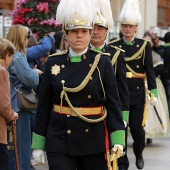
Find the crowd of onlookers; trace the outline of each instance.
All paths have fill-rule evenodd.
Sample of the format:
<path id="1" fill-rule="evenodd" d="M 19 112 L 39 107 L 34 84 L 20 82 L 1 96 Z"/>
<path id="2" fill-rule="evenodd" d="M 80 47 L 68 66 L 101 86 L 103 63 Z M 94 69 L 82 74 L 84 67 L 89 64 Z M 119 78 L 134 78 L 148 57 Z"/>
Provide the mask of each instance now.
<path id="1" fill-rule="evenodd" d="M 170 100 L 170 94 L 168 90 L 169 88 L 169 66 L 168 68 L 169 59 L 168 55 L 170 55 L 170 32 L 167 32 L 164 37 L 159 39 L 156 34 L 148 31 L 144 33 L 144 39 L 149 40 L 151 45 L 152 51 L 152 55 L 153 65 L 156 77 L 156 82 L 158 93 L 158 99 L 154 109 L 154 107 L 150 105 L 148 101 L 148 115 L 146 121 L 145 130 L 148 144 L 152 143 L 152 138 L 162 137 L 166 137 L 168 132 L 169 126 L 169 120 Z M 155 112 L 156 107 L 157 113 L 160 114 L 157 116 Z M 160 121 L 158 117 L 158 116 L 160 117 Z"/>
<path id="2" fill-rule="evenodd" d="M 170 56 L 170 32 L 168 32 L 163 36 L 165 37 L 156 37 L 158 36 L 154 33 L 148 31 L 144 34 L 144 38 L 148 37 L 147 38 L 151 43 L 152 48 L 153 52 L 152 55 L 157 57 L 153 57 L 153 64 L 155 64 L 154 66 L 155 70 L 155 74 L 160 77 L 163 84 L 166 92 L 166 96 L 168 101 L 168 107 L 170 111 Z M 158 64 L 154 63 L 157 59 L 157 62 L 160 61 Z"/>
<path id="3" fill-rule="evenodd" d="M 7 138 L 6 129 L 6 121 L 10 122 L 12 120 L 16 121 L 16 134 L 18 150 L 18 157 L 20 161 L 21 167 L 26 167 L 25 169 L 31 165 L 27 163 L 31 160 L 31 139 L 34 123 L 36 111 L 22 111 L 18 108 L 17 93 L 16 89 L 24 93 L 29 93 L 33 89 L 39 95 L 39 87 L 43 74 L 43 70 L 49 54 L 68 49 L 69 44 L 68 43 L 66 35 L 61 31 L 56 32 L 52 32 L 46 35 L 38 42 L 36 38 L 32 33 L 30 29 L 24 26 L 20 25 L 13 25 L 10 29 L 7 35 L 6 39 L 0 38 L 0 95 L 1 93 L 0 101 L 0 130 L 3 126 L 3 137 L 0 132 L 0 152 L 4 153 L 2 158 L 0 155 L 0 160 L 4 160 L 4 162 L 8 160 L 7 158 L 9 155 L 9 161 L 10 169 L 15 170 L 15 161 L 14 150 L 8 150 L 8 154 L 5 147 L 7 143 L 6 138 Z M 153 52 L 153 62 L 156 76 L 160 78 L 166 93 L 164 95 L 167 99 L 168 106 L 168 110 L 170 110 L 170 32 L 166 33 L 163 39 L 161 39 L 164 44 L 160 45 L 158 36 L 151 32 L 145 32 L 144 38 L 148 39 L 151 43 L 152 48 Z M 6 70 L 4 69 L 8 69 L 9 77 L 10 82 L 8 79 L 8 75 Z M 166 114 L 167 118 L 169 123 L 169 113 Z M 151 139 L 148 139 L 147 142 L 152 143 Z M 32 164 L 36 163 L 32 159 Z M 11 83 L 10 89 L 8 88 Z M 0 161 L 1 166 L 2 161 Z"/>

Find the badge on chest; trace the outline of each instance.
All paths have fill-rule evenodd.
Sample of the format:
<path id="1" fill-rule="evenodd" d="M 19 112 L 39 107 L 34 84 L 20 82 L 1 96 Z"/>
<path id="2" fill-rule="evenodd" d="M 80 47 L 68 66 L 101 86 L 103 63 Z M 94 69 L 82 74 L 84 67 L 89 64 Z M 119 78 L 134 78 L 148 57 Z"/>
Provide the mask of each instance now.
<path id="1" fill-rule="evenodd" d="M 51 68 L 52 74 L 56 75 L 59 74 L 61 69 L 59 68 L 61 67 L 55 64 L 56 65 L 52 66 L 52 70 Z"/>

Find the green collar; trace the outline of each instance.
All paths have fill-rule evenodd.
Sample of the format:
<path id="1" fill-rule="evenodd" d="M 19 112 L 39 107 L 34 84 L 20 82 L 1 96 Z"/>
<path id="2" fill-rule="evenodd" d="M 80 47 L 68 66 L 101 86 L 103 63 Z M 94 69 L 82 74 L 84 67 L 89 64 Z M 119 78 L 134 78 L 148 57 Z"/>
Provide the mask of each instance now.
<path id="1" fill-rule="evenodd" d="M 133 45 L 132 41 L 128 41 L 130 42 L 125 42 L 126 45 Z"/>
<path id="2" fill-rule="evenodd" d="M 70 57 L 70 61 L 73 62 L 81 62 L 82 58 L 81 60 L 81 55 L 76 55 L 78 56 L 68 56 Z"/>
<path id="3" fill-rule="evenodd" d="M 93 49 L 99 52 L 101 52 L 103 50 L 99 48 L 95 48 Z"/>

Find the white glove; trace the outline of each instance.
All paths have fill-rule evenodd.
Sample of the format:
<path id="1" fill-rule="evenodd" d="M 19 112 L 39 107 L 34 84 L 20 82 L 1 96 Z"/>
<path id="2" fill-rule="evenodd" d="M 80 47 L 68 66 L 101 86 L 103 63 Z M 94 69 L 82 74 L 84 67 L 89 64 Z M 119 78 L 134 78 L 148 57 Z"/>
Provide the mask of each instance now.
<path id="1" fill-rule="evenodd" d="M 117 147 L 122 151 L 123 154 L 123 145 L 117 144 L 116 145 L 115 143 L 114 148 Z M 113 148 L 112 147 L 112 149 L 113 149 Z"/>
<path id="2" fill-rule="evenodd" d="M 115 144 L 113 148 L 111 150 L 111 156 L 110 161 L 114 161 L 112 160 L 117 159 L 123 155 L 123 145 L 117 144 Z"/>
<path id="3" fill-rule="evenodd" d="M 38 163 L 46 164 L 45 163 L 45 154 L 44 150 L 39 149 L 35 149 L 34 151 L 33 149 L 32 155 L 33 159 Z"/>
<path id="4" fill-rule="evenodd" d="M 126 129 L 127 125 L 127 123 L 124 119 L 123 121 Z"/>
<path id="5" fill-rule="evenodd" d="M 149 101 L 152 106 L 155 106 L 157 102 L 158 99 L 155 97 L 153 97 L 153 99 Z"/>

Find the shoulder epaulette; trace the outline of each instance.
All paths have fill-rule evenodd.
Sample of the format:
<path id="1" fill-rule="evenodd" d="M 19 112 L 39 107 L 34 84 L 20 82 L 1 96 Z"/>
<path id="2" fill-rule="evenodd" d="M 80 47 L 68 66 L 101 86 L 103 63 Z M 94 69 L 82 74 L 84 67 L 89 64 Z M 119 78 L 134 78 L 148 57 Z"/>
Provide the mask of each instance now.
<path id="1" fill-rule="evenodd" d="M 150 41 L 143 38 L 137 38 L 144 41 Z"/>
<path id="2" fill-rule="evenodd" d="M 114 43 L 119 41 L 121 39 L 116 39 L 114 40 L 113 40 L 107 43 L 107 45 Z"/>
<path id="3" fill-rule="evenodd" d="M 93 48 L 90 48 L 90 50 L 99 54 L 106 55 L 106 56 L 110 56 L 110 53 L 105 53 L 101 51 L 99 51 Z"/>
<path id="4" fill-rule="evenodd" d="M 109 45 L 109 47 L 114 48 L 117 50 L 121 50 L 119 51 L 124 52 L 126 51 L 116 46 L 110 45 Z"/>
<path id="5" fill-rule="evenodd" d="M 63 55 L 67 53 L 69 51 L 67 50 L 63 50 L 65 51 L 58 52 L 48 56 L 50 58 L 51 57 Z"/>
<path id="6" fill-rule="evenodd" d="M 146 40 L 144 38 L 138 37 L 137 38 L 137 39 Z"/>

